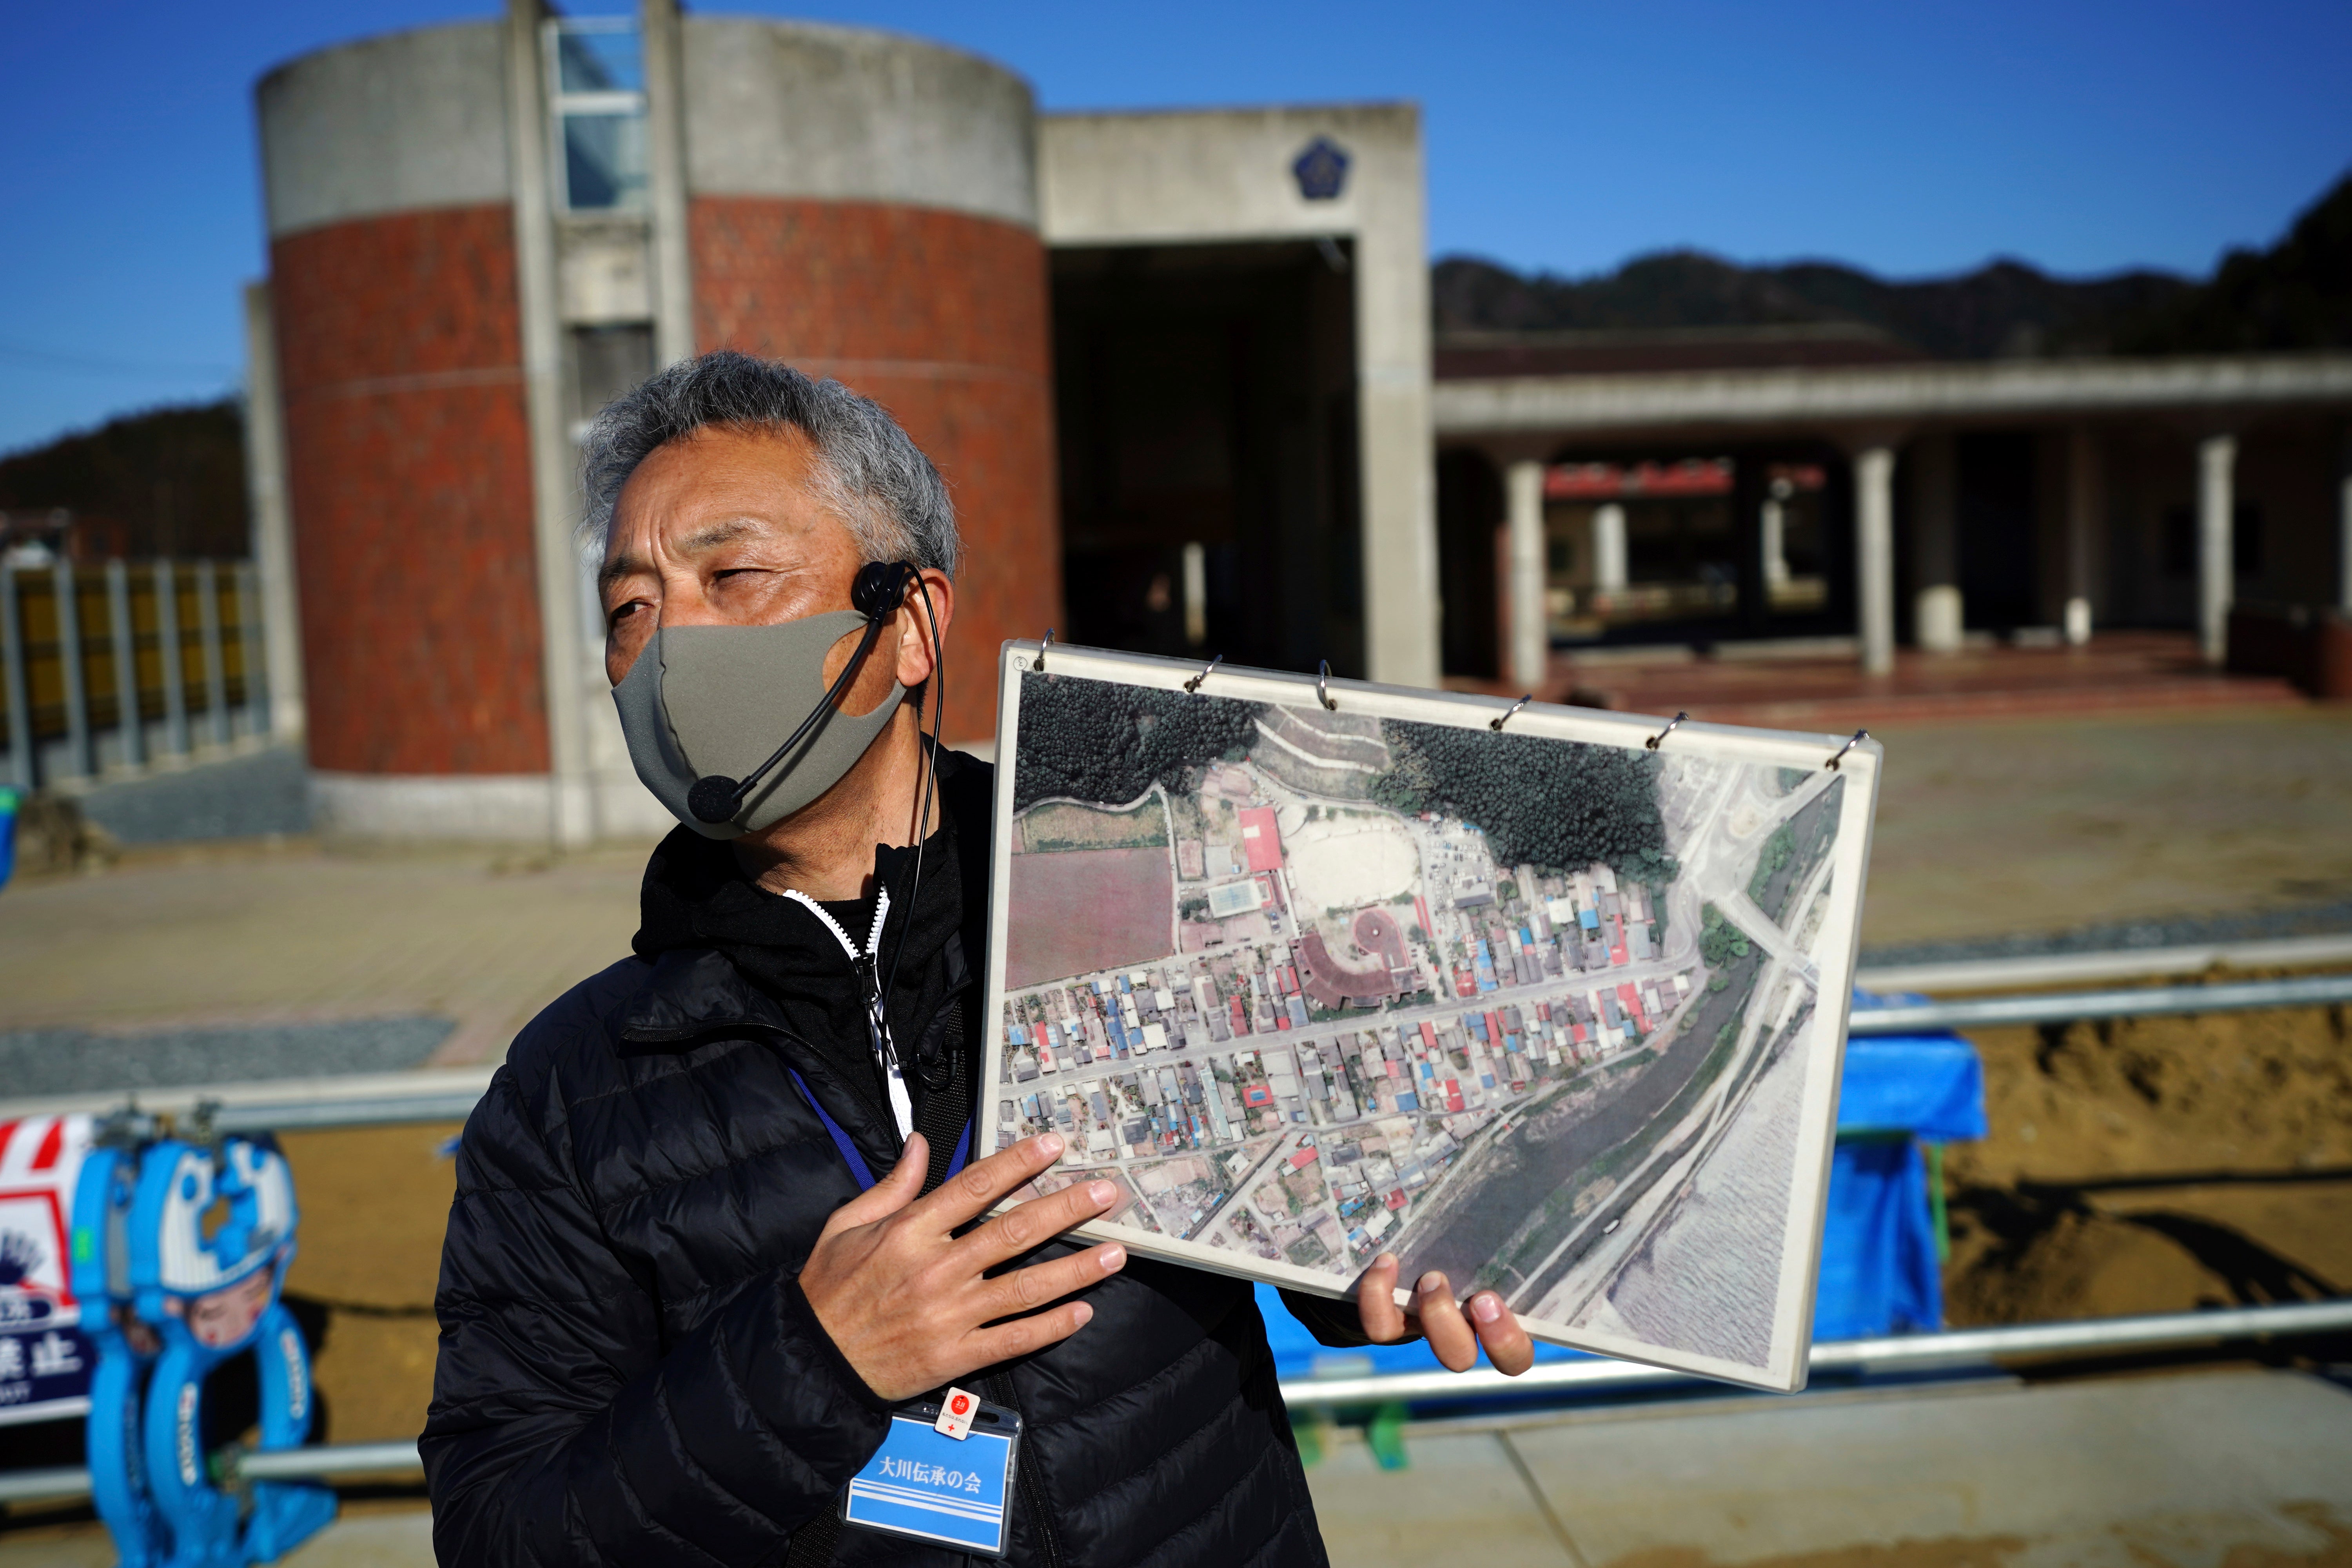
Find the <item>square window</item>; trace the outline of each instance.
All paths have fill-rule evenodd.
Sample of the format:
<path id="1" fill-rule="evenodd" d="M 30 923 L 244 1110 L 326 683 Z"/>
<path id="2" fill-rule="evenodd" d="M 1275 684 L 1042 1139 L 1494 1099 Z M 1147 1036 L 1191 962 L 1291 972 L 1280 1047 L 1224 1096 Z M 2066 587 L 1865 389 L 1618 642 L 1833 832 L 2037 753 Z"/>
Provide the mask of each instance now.
<path id="1" fill-rule="evenodd" d="M 562 119 L 567 205 L 573 211 L 635 210 L 644 205 L 646 180 L 646 128 L 641 112 L 565 113 Z"/>

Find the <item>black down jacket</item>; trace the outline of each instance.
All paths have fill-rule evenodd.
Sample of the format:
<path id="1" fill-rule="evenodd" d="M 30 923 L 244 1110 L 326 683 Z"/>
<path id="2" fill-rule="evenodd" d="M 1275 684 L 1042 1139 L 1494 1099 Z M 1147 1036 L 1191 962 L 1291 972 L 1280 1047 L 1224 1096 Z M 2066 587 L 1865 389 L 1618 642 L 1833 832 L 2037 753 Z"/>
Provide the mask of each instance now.
<path id="1" fill-rule="evenodd" d="M 795 1069 L 878 1173 L 895 1163 L 900 1139 L 828 1032 L 860 1028 L 849 962 L 811 915 L 816 941 L 749 963 L 709 947 L 639 941 L 640 953 L 577 985 L 524 1029 L 465 1129 L 436 1306 L 442 1331 L 434 1399 L 423 1443 L 439 1561 L 448 1564 L 951 1563 L 964 1559 L 898 1538 L 830 1526 L 820 1519 L 882 1439 L 888 1406 L 865 1386 L 814 1319 L 795 1279 L 827 1215 L 859 1190 L 826 1130 L 793 1082 Z M 1139 1258 L 1089 1292 L 1093 1321 L 1062 1344 L 965 1382 L 1015 1403 L 1026 1425 L 1011 1534 L 1014 1563 L 1083 1567 L 1324 1563 L 1314 1512 L 1250 1287 L 1229 1278 Z M 962 933 L 984 932 L 991 769 L 949 753 L 940 768 L 950 872 L 960 872 Z M 1319 1335 L 1349 1343 L 1353 1309 L 1299 1299 Z M 660 873 L 680 834 L 657 853 L 646 887 L 648 928 L 679 896 Z M 977 962 L 957 965 L 940 1008 L 977 1008 Z M 707 910 L 687 915 L 689 930 L 719 921 Z"/>

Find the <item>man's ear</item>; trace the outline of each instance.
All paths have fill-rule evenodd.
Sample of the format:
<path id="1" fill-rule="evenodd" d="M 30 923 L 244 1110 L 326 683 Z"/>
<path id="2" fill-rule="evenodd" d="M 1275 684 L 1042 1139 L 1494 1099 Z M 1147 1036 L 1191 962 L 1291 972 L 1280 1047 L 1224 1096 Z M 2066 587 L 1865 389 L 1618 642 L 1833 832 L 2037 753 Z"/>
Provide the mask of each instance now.
<path id="1" fill-rule="evenodd" d="M 918 581 L 908 586 L 903 605 L 905 615 L 899 625 L 897 680 L 909 689 L 929 680 L 937 668 L 938 650 L 933 647 L 935 621 L 938 638 L 943 641 L 951 621 L 954 605 L 954 584 L 949 577 L 934 569 L 924 569 Z"/>

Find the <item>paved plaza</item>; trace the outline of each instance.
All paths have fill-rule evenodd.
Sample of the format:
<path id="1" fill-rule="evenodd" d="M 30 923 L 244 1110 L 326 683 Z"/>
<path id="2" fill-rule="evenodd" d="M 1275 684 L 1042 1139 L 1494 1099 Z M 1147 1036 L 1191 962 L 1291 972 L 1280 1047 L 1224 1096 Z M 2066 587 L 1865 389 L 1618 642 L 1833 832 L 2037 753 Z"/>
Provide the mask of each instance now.
<path id="1" fill-rule="evenodd" d="M 1893 1389 L 1658 1405 L 1405 1429 L 1405 1468 L 1382 1469 L 1355 1428 L 1325 1432 L 1308 1477 L 1332 1562 L 1343 1568 L 1411 1568 L 1470 1560 L 1486 1568 L 2341 1568 L 2352 1552 L 2352 1390 L 2298 1372 L 2222 1369 L 2027 1386 L 2001 1380 Z M 287 1561 L 288 1568 L 428 1568 L 430 1517 L 420 1505 L 365 1503 Z M 95 1525 L 20 1529 L 0 1535 L 0 1568 L 102 1568 L 113 1556 Z"/>
<path id="2" fill-rule="evenodd" d="M 298 837 L 133 847 L 98 874 L 24 875 L 0 892 L 0 1038 L 14 1031 L 69 1029 L 127 1033 L 359 1020 L 446 1018 L 451 1026 L 431 1056 L 440 1064 L 495 1060 L 520 1025 L 572 983 L 626 954 L 646 845 L 614 845 L 570 855 L 493 847 L 362 848 Z M 2352 899 L 2352 710 L 2304 704 L 2239 711 L 2189 710 L 1925 723 L 1879 731 L 1887 752 L 1863 930 L 1866 952 L 2175 915 L 2199 917 Z"/>

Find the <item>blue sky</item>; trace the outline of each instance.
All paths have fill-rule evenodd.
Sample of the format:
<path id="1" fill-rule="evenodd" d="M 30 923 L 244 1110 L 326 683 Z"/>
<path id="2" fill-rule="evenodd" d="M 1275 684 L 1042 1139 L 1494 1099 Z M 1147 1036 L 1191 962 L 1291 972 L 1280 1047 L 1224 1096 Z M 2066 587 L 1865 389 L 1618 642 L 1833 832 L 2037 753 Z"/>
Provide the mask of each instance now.
<path id="1" fill-rule="evenodd" d="M 2352 162 L 2352 6 L 2341 3 L 1886 3 L 1404 4 L 1202 0 L 1180 7 L 1012 0 L 840 0 L 807 7 L 752 3 L 711 6 L 881 26 L 978 49 L 1027 75 L 1047 109 L 1410 98 L 1425 110 L 1433 252 L 1482 254 L 1517 267 L 1585 275 L 1658 247 L 1693 245 L 1744 260 L 1835 258 L 1897 277 L 1952 272 L 2002 254 L 2075 275 L 2144 264 L 2200 273 L 2229 246 L 2265 243 Z M 217 395 L 240 375 L 236 286 L 264 269 L 249 88 L 270 64 L 318 46 L 403 26 L 489 13 L 486 0 L 247 0 L 238 5 L 87 0 L 21 11 L 8 27 L 12 157 L 0 161 L 0 209 L 12 220 L 0 253 L 0 452 L 131 407 Z"/>

